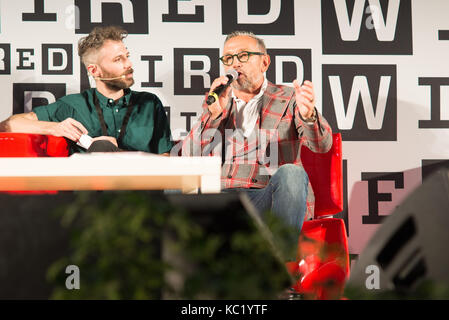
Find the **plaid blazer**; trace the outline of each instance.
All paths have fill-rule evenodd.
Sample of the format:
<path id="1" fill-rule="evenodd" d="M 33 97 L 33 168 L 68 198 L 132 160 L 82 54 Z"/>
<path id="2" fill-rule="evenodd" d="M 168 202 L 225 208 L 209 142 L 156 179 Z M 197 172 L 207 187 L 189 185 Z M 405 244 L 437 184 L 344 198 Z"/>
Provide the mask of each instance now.
<path id="1" fill-rule="evenodd" d="M 294 88 L 280 85 L 275 85 L 268 81 L 268 86 L 261 99 L 260 113 L 254 130 L 250 137 L 244 137 L 241 130 L 236 130 L 236 105 L 232 98 L 222 113 L 218 118 L 211 120 L 207 104 L 203 102 L 203 111 L 201 116 L 182 143 L 182 156 L 210 156 L 217 155 L 222 156 L 221 188 L 264 188 L 278 167 L 288 163 L 302 167 L 300 152 L 303 144 L 314 152 L 323 153 L 328 151 L 332 145 L 332 131 L 326 120 L 317 111 L 317 120 L 313 125 L 304 122 L 296 105 Z M 314 196 L 310 181 L 307 204 L 306 220 L 312 219 L 314 210 Z"/>

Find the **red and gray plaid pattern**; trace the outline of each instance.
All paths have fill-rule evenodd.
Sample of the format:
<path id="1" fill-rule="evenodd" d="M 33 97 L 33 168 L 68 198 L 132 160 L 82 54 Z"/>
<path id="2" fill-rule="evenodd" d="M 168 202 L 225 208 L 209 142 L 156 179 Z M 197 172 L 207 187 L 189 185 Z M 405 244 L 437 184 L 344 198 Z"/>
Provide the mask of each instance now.
<path id="1" fill-rule="evenodd" d="M 211 121 L 206 102 L 203 106 L 203 112 L 201 118 L 194 126 L 182 143 L 182 156 L 205 156 L 220 155 L 224 153 L 221 177 L 221 188 L 262 188 L 266 186 L 271 176 L 279 166 L 290 163 L 302 167 L 300 156 L 301 145 L 305 145 L 314 152 L 323 153 L 327 152 L 332 146 L 332 131 L 328 123 L 321 115 L 317 113 L 318 120 L 313 124 L 308 124 L 303 121 L 296 106 L 294 88 L 275 84 L 268 82 L 268 86 L 262 98 L 260 112 L 255 129 L 250 137 L 244 138 L 241 130 L 236 130 L 236 106 L 232 99 L 217 119 Z M 314 195 L 310 183 L 307 201 L 306 221 L 313 218 L 314 204 Z"/>

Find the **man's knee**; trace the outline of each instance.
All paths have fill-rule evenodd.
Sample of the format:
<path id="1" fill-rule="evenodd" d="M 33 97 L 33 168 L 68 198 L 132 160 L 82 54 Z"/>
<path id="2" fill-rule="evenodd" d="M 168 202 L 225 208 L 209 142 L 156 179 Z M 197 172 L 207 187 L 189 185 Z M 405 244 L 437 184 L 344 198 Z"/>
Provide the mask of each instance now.
<path id="1" fill-rule="evenodd" d="M 112 142 L 105 140 L 98 140 L 93 142 L 87 151 L 88 153 L 95 152 L 117 152 L 121 150 L 112 143 Z"/>
<path id="2" fill-rule="evenodd" d="M 279 167 L 276 173 L 279 177 L 281 181 L 287 181 L 293 183 L 295 182 L 308 184 L 309 180 L 308 176 L 304 168 L 293 164 L 286 164 Z"/>

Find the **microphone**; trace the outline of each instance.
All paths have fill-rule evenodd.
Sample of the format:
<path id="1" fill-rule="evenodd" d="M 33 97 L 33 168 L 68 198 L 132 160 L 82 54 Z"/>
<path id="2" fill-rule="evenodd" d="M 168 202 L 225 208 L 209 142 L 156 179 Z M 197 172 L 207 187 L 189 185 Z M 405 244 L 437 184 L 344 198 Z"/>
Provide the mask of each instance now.
<path id="1" fill-rule="evenodd" d="M 112 78 L 108 78 L 94 77 L 95 80 L 105 80 L 107 81 L 112 80 L 123 79 L 127 76 L 126 75 L 122 75 L 117 77 Z"/>
<path id="2" fill-rule="evenodd" d="M 228 77 L 229 81 L 224 85 L 222 84 L 215 88 L 208 96 L 206 102 L 209 105 L 213 104 L 214 102 L 218 100 L 218 98 L 221 94 L 234 80 L 238 78 L 238 73 L 235 69 L 231 69 L 226 73 L 226 77 Z"/>

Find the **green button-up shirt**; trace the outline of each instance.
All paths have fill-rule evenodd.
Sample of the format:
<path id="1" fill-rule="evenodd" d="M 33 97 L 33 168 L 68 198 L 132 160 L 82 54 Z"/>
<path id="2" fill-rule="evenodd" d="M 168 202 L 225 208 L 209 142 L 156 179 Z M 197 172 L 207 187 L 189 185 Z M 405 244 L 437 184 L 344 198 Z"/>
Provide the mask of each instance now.
<path id="1" fill-rule="evenodd" d="M 113 99 L 109 99 L 93 88 L 80 93 L 68 95 L 61 98 L 51 104 L 34 108 L 33 111 L 41 121 L 45 121 L 60 122 L 70 117 L 82 123 L 88 131 L 88 134 L 92 137 L 102 136 L 100 121 L 95 107 L 93 95 L 95 91 L 98 98 L 100 107 L 101 107 L 109 135 L 118 139 L 122 125 L 129 103 L 132 102 L 133 108 L 122 142 L 119 146 L 121 149 L 133 151 L 142 151 L 161 154 L 170 151 L 173 146 L 170 129 L 166 114 L 161 102 L 157 96 L 151 93 L 131 91 L 130 89 L 125 90 L 125 95 L 115 103 Z M 86 151 L 71 140 L 71 152 L 83 152 Z"/>

